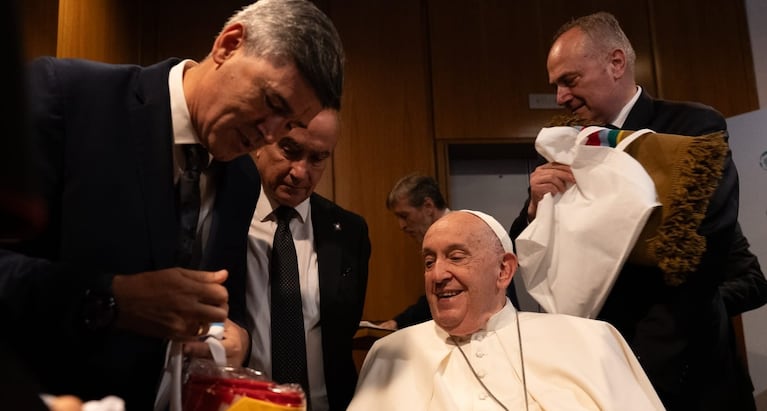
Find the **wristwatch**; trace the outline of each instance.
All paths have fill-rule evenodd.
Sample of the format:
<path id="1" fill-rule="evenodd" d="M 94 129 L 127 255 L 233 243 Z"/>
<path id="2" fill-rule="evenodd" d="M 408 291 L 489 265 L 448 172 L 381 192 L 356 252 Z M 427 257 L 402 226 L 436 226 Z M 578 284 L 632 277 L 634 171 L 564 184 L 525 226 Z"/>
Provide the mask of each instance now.
<path id="1" fill-rule="evenodd" d="M 100 277 L 97 282 L 87 289 L 85 293 L 82 309 L 82 323 L 86 330 L 95 331 L 109 329 L 114 324 L 117 314 L 117 305 L 112 290 L 112 274 Z"/>

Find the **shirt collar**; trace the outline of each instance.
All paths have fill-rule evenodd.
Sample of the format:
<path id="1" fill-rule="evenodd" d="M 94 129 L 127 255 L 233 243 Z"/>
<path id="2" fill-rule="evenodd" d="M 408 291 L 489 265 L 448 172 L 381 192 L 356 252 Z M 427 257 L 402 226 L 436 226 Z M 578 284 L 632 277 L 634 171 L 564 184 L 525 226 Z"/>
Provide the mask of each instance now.
<path id="1" fill-rule="evenodd" d="M 191 119 L 183 89 L 183 76 L 185 68 L 196 64 L 193 60 L 187 59 L 180 62 L 170 69 L 168 82 L 170 95 L 170 102 L 174 144 L 199 144 L 201 140 L 192 126 Z"/>
<path id="2" fill-rule="evenodd" d="M 616 127 L 622 128 L 630 112 L 633 108 L 641 94 L 642 90 L 641 86 L 637 85 L 637 90 L 635 94 L 632 98 L 623 108 L 615 120 L 610 123 Z"/>
<path id="3" fill-rule="evenodd" d="M 485 326 L 473 334 L 479 333 L 494 332 L 498 330 L 514 324 L 516 320 L 515 309 L 511 303 L 510 299 L 506 297 L 505 304 L 502 309 L 491 316 Z M 451 344 L 452 344 L 451 338 L 449 334 L 435 323 L 435 327 L 439 338 Z"/>
<path id="4" fill-rule="evenodd" d="M 257 220 L 263 222 L 272 219 L 272 214 L 280 205 L 279 203 L 270 199 L 265 193 L 262 184 L 260 188 L 260 194 L 258 199 L 254 216 Z M 310 198 L 308 198 L 295 207 L 294 208 L 298 214 L 302 223 L 307 221 L 310 205 Z"/>
<path id="5" fill-rule="evenodd" d="M 508 297 L 506 297 L 506 301 L 504 307 L 499 311 L 491 316 L 487 323 L 485 327 L 484 326 L 485 331 L 495 331 L 504 328 L 509 325 L 513 324 L 515 320 L 515 314 L 514 316 L 515 309 L 511 303 Z"/>

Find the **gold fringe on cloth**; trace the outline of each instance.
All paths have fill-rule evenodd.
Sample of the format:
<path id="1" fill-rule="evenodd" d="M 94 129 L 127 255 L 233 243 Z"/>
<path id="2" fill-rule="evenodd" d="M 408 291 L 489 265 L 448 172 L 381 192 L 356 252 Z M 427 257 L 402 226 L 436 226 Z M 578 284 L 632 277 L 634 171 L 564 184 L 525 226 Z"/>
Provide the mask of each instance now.
<path id="1" fill-rule="evenodd" d="M 705 216 L 710 199 L 718 185 L 724 169 L 724 162 L 728 149 L 724 131 L 697 137 L 655 133 L 642 136 L 628 146 L 625 151 L 639 162 L 646 170 L 655 184 L 661 208 L 654 211 L 641 234 L 629 258 L 630 262 L 648 265 L 657 265 L 665 274 L 666 284 L 676 286 L 685 282 L 689 273 L 696 270 L 706 249 L 706 239 L 697 232 Z"/>

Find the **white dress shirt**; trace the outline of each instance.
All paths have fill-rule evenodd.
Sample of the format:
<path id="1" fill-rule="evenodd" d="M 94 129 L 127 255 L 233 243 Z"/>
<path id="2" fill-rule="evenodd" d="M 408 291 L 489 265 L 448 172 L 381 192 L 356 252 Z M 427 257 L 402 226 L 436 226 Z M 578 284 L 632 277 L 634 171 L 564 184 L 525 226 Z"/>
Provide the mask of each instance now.
<path id="1" fill-rule="evenodd" d="M 192 125 L 191 119 L 183 89 L 183 75 L 185 68 L 197 64 L 194 60 L 186 59 L 171 68 L 168 81 L 170 96 L 170 102 L 172 121 L 174 148 L 173 152 L 174 168 L 174 183 L 177 182 L 183 170 L 184 157 L 181 151 L 180 144 L 200 144 L 201 140 Z M 201 202 L 198 220 L 196 237 L 200 239 L 203 249 L 207 241 L 210 225 L 210 217 L 215 196 L 215 187 L 208 175 L 207 170 L 200 175 L 200 184 Z"/>
<path id="2" fill-rule="evenodd" d="M 259 198 L 249 231 L 248 242 L 246 293 L 246 304 L 248 308 L 248 318 L 252 339 L 250 367 L 271 375 L 271 323 L 269 269 L 269 258 L 271 254 L 273 237 L 277 226 L 276 217 L 273 212 L 280 204 L 271 203 L 262 189 Z M 313 411 L 326 411 L 328 407 L 327 393 L 324 375 L 320 321 L 320 298 L 318 269 L 311 218 L 310 202 L 308 198 L 295 208 L 299 216 L 291 220 L 290 227 L 296 249 L 298 261 L 307 352 L 307 369 L 311 393 L 307 393 L 311 398 Z"/>
<path id="3" fill-rule="evenodd" d="M 642 90 L 641 86 L 637 85 L 637 90 L 635 94 L 632 98 L 622 109 L 617 118 L 612 121 L 611 124 L 618 128 L 622 128 L 631 110 L 634 106 L 641 94 Z"/>

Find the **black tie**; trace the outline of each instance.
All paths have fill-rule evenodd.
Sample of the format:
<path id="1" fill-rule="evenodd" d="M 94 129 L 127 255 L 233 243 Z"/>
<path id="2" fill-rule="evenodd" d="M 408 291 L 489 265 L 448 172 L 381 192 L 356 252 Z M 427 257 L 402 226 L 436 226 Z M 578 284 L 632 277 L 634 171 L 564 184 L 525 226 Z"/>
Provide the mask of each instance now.
<path id="1" fill-rule="evenodd" d="M 197 268 L 195 260 L 196 236 L 201 201 L 199 181 L 201 172 L 207 165 L 209 157 L 208 153 L 200 144 L 185 144 L 181 146 L 185 159 L 185 166 L 177 184 L 179 208 L 179 235 L 177 264 L 182 267 L 191 268 Z"/>
<path id="2" fill-rule="evenodd" d="M 306 346 L 297 256 L 289 225 L 290 221 L 295 214 L 295 209 L 281 205 L 276 211 L 278 223 L 274 237 L 270 268 L 271 280 L 271 324 L 272 378 L 279 383 L 300 383 L 306 395 L 308 410 L 309 408 L 309 390 L 306 360 Z"/>

